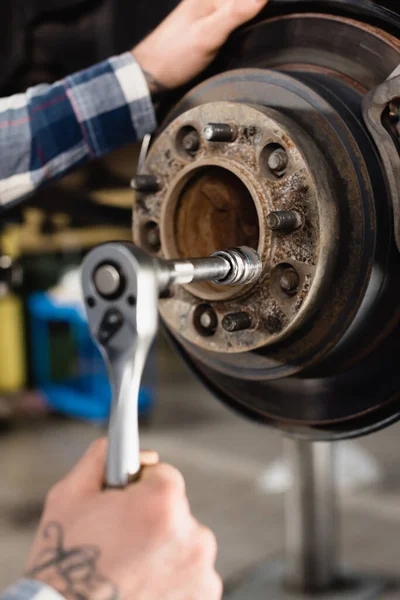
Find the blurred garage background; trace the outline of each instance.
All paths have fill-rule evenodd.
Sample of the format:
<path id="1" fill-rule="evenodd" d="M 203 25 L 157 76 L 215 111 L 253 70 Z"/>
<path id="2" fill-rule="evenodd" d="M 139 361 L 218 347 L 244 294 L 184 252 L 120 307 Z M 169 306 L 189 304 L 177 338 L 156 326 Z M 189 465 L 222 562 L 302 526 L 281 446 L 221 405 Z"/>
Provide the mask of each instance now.
<path id="1" fill-rule="evenodd" d="M 130 239 L 133 192 L 129 185 L 136 168 L 139 147 L 128 147 L 40 191 L 22 205 L 17 205 L 1 214 L 0 233 L 0 586 L 4 586 L 19 577 L 47 490 L 73 465 L 93 438 L 103 434 L 109 407 L 110 393 L 103 363 L 90 341 L 81 311 L 76 271 L 86 251 L 102 241 Z M 159 451 L 163 459 L 179 467 L 185 475 L 194 513 L 217 533 L 220 544 L 219 570 L 229 578 L 256 562 L 279 557 L 283 546 L 283 492 L 289 481 L 281 457 L 281 439 L 277 432 L 247 422 L 216 402 L 188 372 L 160 336 L 148 366 L 141 396 L 142 445 Z M 2 0 L 0 10 L 0 96 L 20 92 L 33 85 L 54 80 L 132 47 L 176 6 L 178 0 L 150 0 L 146 2 L 130 0 Z M 398 534 L 400 523 L 400 482 L 397 444 L 400 425 L 347 447 L 346 455 L 354 458 L 353 470 L 345 469 L 342 488 L 344 560 L 353 566 L 396 575 L 398 571 Z"/>

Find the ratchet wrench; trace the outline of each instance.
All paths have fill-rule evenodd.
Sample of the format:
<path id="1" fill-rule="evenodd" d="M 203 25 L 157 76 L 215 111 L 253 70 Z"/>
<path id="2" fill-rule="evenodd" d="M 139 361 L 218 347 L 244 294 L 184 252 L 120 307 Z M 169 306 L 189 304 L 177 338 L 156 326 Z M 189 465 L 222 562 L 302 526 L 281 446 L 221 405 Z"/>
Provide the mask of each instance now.
<path id="1" fill-rule="evenodd" d="M 160 296 L 167 291 L 172 284 L 187 284 L 197 281 L 212 281 L 221 285 L 245 285 L 256 281 L 263 270 L 260 256 L 252 249 L 247 247 L 235 248 L 217 252 L 206 258 L 171 260 L 155 259 L 133 244 L 122 242 L 102 244 L 89 252 L 83 263 L 81 275 L 85 306 L 90 331 L 105 360 L 112 389 L 112 402 L 108 433 L 108 444 L 105 482 L 108 487 L 124 487 L 139 477 L 141 469 L 138 424 L 138 405 L 140 385 L 148 354 L 156 335 L 158 326 L 158 301 Z"/>

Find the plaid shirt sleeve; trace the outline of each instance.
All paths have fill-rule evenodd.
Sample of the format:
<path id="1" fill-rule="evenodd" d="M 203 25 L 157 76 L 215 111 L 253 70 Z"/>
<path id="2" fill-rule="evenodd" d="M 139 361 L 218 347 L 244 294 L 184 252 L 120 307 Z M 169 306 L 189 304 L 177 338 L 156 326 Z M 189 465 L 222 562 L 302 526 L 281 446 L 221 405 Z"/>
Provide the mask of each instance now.
<path id="1" fill-rule="evenodd" d="M 24 94 L 19 94 L 0 100 L 0 207 L 28 194 L 43 183 L 59 176 L 93 158 L 101 156 L 129 142 L 133 142 L 154 130 L 156 123 L 154 111 L 145 77 L 131 52 L 127 52 L 51 85 L 42 85 L 31 88 Z"/>
<path id="2" fill-rule="evenodd" d="M 48 585 L 33 579 L 21 579 L 20 581 L 6 589 L 0 596 L 0 600 L 65 600 L 64 596 Z"/>

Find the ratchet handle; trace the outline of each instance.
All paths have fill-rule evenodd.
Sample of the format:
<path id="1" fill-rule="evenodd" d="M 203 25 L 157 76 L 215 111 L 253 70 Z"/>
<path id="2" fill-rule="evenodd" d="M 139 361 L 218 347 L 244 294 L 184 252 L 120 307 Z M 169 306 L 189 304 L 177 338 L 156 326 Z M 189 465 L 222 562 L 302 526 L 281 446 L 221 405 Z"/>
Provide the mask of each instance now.
<path id="1" fill-rule="evenodd" d="M 108 243 L 97 247 L 88 254 L 84 261 L 82 269 L 82 286 L 84 294 L 86 312 L 91 333 L 106 362 L 112 391 L 111 412 L 108 431 L 108 444 L 105 479 L 105 487 L 120 488 L 140 479 L 141 469 L 138 424 L 138 408 L 140 385 L 148 354 L 157 332 L 158 320 L 158 291 L 157 278 L 153 260 L 144 252 L 132 244 L 124 243 Z"/>

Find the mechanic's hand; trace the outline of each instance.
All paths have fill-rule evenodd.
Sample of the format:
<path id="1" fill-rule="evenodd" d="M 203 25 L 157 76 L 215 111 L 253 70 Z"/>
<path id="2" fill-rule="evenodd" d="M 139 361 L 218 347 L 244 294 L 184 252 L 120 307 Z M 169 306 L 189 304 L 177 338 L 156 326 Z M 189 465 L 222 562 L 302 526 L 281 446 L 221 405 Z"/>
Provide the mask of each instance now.
<path id="1" fill-rule="evenodd" d="M 169 88 L 175 88 L 191 80 L 210 64 L 231 33 L 239 26 L 256 16 L 269 0 L 182 0 L 181 4 L 143 41 L 132 51 L 144 71 L 150 74 L 163 86 Z"/>
<path id="2" fill-rule="evenodd" d="M 220 600 L 222 593 L 221 581 L 215 571 L 216 543 L 213 534 L 195 521 L 190 512 L 183 479 L 179 472 L 165 464 L 144 467 L 140 481 L 123 490 L 102 490 L 106 443 L 104 439 L 93 444 L 74 470 L 51 490 L 47 498 L 40 526 L 28 561 L 26 576 L 40 580 L 53 587 L 69 600 L 134 600 Z M 142 464 L 155 464 L 159 457 L 150 455 L 143 453 Z"/>

